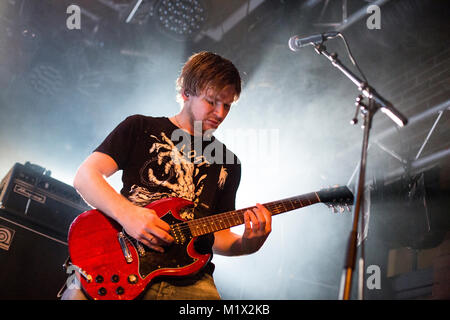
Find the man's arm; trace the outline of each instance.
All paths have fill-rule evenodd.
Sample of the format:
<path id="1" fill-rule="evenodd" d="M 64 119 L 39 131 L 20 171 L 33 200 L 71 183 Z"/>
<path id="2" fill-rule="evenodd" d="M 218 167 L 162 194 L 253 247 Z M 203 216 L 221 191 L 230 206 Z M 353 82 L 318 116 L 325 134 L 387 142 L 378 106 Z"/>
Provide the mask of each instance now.
<path id="1" fill-rule="evenodd" d="M 80 194 L 89 204 L 115 220 L 122 225 L 127 233 L 134 238 L 142 242 L 149 247 L 159 251 L 163 250 L 162 245 L 166 243 L 170 243 L 174 240 L 169 234 L 169 225 L 165 222 L 157 217 L 154 211 L 146 208 L 136 206 L 127 199 L 117 192 L 112 187 L 105 179 L 118 171 L 118 165 L 109 155 L 99 152 L 94 152 L 82 163 L 78 170 L 74 179 L 74 186 Z"/>
<path id="2" fill-rule="evenodd" d="M 215 233 L 215 241 L 213 247 L 213 251 L 218 254 L 228 256 L 236 256 L 254 253 L 260 249 L 266 240 L 271 231 L 271 214 L 265 207 L 260 204 L 256 204 L 256 208 L 252 210 L 248 210 L 244 213 L 245 229 L 242 237 L 234 233 L 229 229 L 226 229 Z"/>

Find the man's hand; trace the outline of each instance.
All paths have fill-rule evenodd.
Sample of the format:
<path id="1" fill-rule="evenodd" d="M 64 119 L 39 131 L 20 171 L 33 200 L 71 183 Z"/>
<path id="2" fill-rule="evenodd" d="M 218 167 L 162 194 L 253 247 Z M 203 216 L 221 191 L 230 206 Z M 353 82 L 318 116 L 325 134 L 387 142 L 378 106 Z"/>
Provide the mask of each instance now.
<path id="1" fill-rule="evenodd" d="M 114 159 L 108 155 L 100 152 L 94 152 L 85 160 L 77 171 L 74 181 L 74 186 L 86 202 L 120 223 L 125 230 L 129 235 L 152 249 L 163 252 L 163 246 L 169 244 L 174 240 L 168 233 L 170 229 L 169 225 L 158 217 L 154 211 L 146 208 L 137 206 L 133 204 L 127 199 L 112 188 L 105 178 L 110 176 L 118 171 L 118 166 Z"/>
<path id="2" fill-rule="evenodd" d="M 170 226 L 164 221 L 159 218 L 154 210 L 136 206 L 133 205 L 126 213 L 121 215 L 119 222 L 130 236 L 146 245 L 147 247 L 160 252 L 164 252 L 163 246 L 166 246 L 174 241 L 173 237 L 169 235 Z"/>
<path id="3" fill-rule="evenodd" d="M 271 213 L 265 207 L 258 203 L 257 203 L 255 208 L 251 210 L 247 210 L 244 214 L 245 229 L 242 238 L 242 247 L 244 251 L 249 253 L 257 251 L 263 244 L 267 238 L 271 231 L 271 227 L 272 217 Z"/>
<path id="4" fill-rule="evenodd" d="M 215 233 L 215 239 L 213 249 L 214 252 L 221 255 L 230 256 L 236 256 L 254 253 L 260 249 L 266 240 L 271 231 L 272 215 L 265 207 L 258 203 L 254 209 L 244 212 L 244 217 L 245 229 L 243 234 L 239 235 L 233 232 L 229 229 L 222 230 Z"/>

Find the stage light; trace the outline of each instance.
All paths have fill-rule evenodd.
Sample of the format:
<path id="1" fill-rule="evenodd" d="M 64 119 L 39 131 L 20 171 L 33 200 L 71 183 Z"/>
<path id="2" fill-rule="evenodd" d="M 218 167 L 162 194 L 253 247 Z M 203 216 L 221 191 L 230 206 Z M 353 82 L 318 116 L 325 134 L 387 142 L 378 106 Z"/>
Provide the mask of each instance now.
<path id="1" fill-rule="evenodd" d="M 206 9 L 203 3 L 198 0 L 162 0 L 157 4 L 155 12 L 156 14 L 156 24 L 160 27 L 161 31 L 177 40 L 186 40 L 191 38 L 198 34 L 206 21 Z"/>

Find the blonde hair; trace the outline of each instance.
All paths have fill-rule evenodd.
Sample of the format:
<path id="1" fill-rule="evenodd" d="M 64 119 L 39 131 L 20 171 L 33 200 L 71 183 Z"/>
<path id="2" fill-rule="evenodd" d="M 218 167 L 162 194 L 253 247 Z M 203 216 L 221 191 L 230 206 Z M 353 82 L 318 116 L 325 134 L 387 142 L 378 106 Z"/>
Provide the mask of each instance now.
<path id="1" fill-rule="evenodd" d="M 179 76 L 176 81 L 177 97 L 177 101 L 181 103 L 182 100 L 181 96 L 182 92 L 192 95 L 199 96 L 204 90 L 212 88 L 217 94 L 227 86 L 232 86 L 235 92 L 234 101 L 238 100 L 241 92 L 241 78 L 239 72 L 232 62 L 212 52 L 202 51 L 191 56 L 184 65 Z"/>

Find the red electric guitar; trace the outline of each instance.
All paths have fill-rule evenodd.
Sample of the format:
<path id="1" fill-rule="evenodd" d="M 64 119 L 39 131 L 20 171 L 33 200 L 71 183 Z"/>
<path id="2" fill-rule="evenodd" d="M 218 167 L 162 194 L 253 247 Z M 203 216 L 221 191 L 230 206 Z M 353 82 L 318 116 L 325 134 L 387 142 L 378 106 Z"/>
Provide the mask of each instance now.
<path id="1" fill-rule="evenodd" d="M 82 290 L 88 297 L 93 299 L 116 300 L 121 299 L 126 300 L 135 299 L 141 294 L 154 278 L 161 276 L 184 276 L 194 274 L 203 268 L 211 258 L 211 254 L 200 254 L 194 250 L 194 242 L 197 237 L 239 225 L 244 224 L 244 213 L 248 208 L 232 211 L 192 220 L 183 220 L 179 214 L 186 210 L 192 210 L 192 202 L 181 198 L 167 198 L 148 204 L 147 208 L 155 210 L 158 216 L 170 225 L 170 233 L 176 241 L 166 248 L 163 254 L 150 249 L 126 234 L 118 223 L 97 210 L 86 211 L 78 216 L 71 225 L 68 236 L 69 253 L 72 265 L 81 284 Z M 274 215 L 321 202 L 331 206 L 347 206 L 353 204 L 353 195 L 347 187 L 335 187 L 335 188 L 323 190 L 268 203 L 263 205 Z"/>

